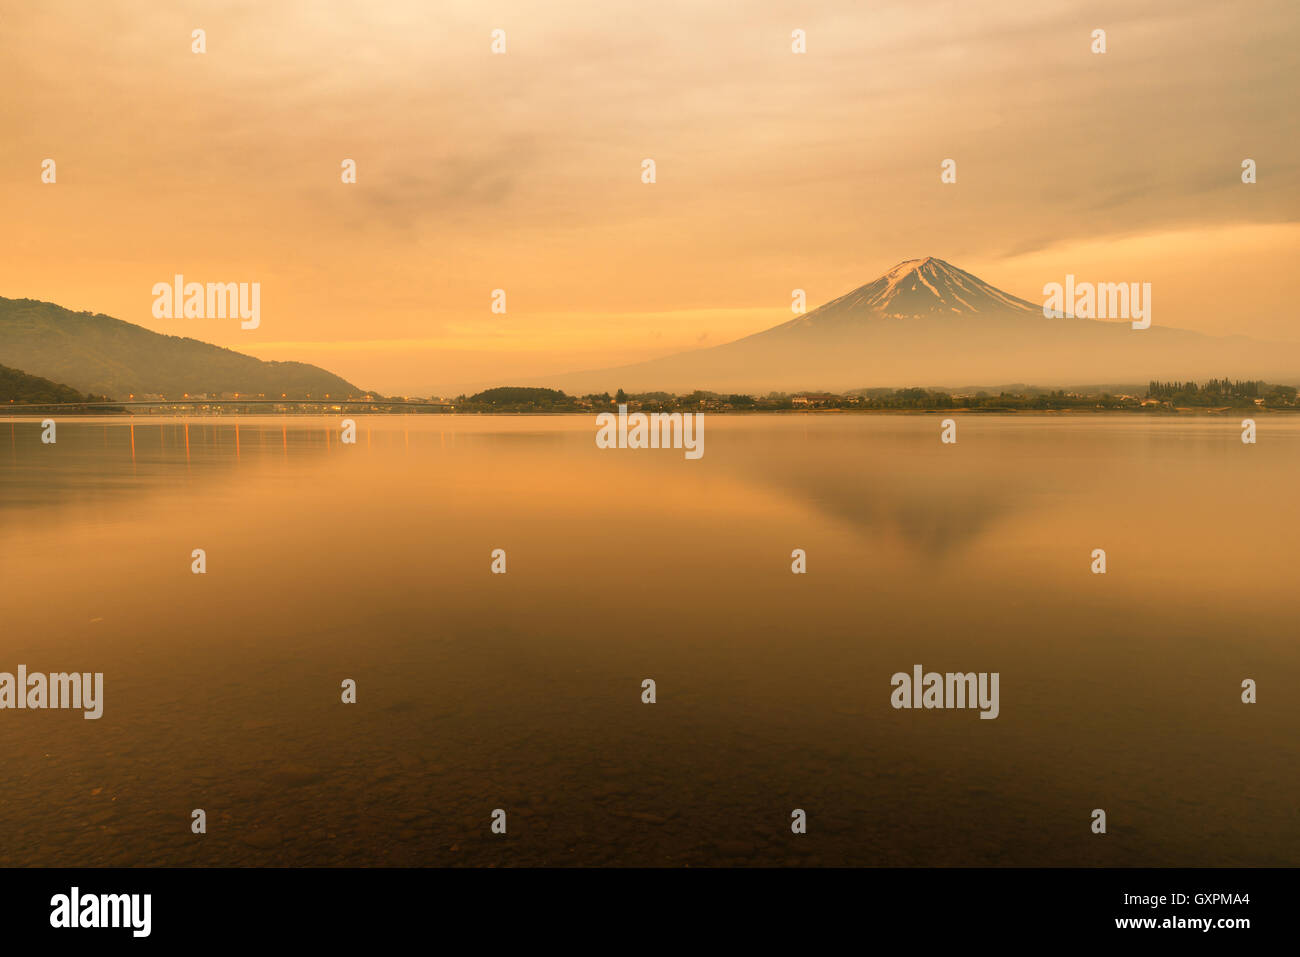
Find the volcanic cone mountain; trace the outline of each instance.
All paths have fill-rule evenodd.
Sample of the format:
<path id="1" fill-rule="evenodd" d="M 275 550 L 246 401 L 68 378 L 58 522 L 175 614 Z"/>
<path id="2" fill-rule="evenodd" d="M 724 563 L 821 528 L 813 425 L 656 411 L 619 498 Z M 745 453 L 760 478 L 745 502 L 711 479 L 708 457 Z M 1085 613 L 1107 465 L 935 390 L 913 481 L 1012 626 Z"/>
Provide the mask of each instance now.
<path id="1" fill-rule="evenodd" d="M 783 324 L 724 345 L 605 370 L 551 377 L 539 383 L 577 392 L 612 390 L 689 392 L 696 389 L 764 394 L 770 391 L 844 391 L 857 388 L 919 386 L 946 387 L 1027 384 L 1050 387 L 1084 384 L 1144 384 L 1152 379 L 1243 378 L 1289 383 L 1300 381 L 1300 344 L 1263 342 L 1239 336 L 1219 338 L 1153 324 L 1147 329 L 1133 329 L 1130 321 L 1044 317 L 1042 306 L 1008 293 L 943 260 L 929 257 L 901 262 L 880 277 Z M 1159 288 L 1153 290 L 1154 315 L 1159 318 Z"/>

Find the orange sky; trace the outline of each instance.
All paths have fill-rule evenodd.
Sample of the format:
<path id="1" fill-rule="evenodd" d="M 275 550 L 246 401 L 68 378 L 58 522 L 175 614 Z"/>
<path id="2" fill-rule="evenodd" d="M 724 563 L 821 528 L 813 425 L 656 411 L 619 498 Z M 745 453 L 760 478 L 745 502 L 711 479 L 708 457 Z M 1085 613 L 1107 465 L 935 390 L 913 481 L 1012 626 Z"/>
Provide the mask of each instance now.
<path id="1" fill-rule="evenodd" d="M 495 2 L 44 2 L 1 13 L 0 296 L 41 298 L 270 358 L 316 361 L 362 386 L 390 393 L 451 394 L 464 384 L 527 384 L 529 376 L 618 364 L 729 340 L 788 319 L 791 289 L 806 288 L 810 307 L 865 283 L 903 259 L 934 254 L 1032 302 L 1069 271 L 1090 280 L 1152 282 L 1156 324 L 1300 340 L 1288 282 L 1300 250 L 1296 99 L 1300 14 L 1294 2 L 1019 3 L 931 2 Z M 152 318 L 152 287 L 179 272 L 196 281 L 259 281 L 262 287 L 262 323 Z M 939 162 L 957 159 L 958 183 L 940 184 Z M 1257 160 L 1259 183 L 1240 184 L 1240 162 Z M 489 312 L 492 289 L 506 289 L 508 315 Z M 339 182 L 344 157 L 358 161 L 358 184 Z M 1107 29 L 1108 53 L 1090 53 L 1091 30 Z M 506 30 L 507 55 L 490 54 L 491 30 Z M 56 159 L 58 183 L 40 183 L 41 160 Z M 655 159 L 659 182 L 641 184 L 640 162 Z M 191 53 L 193 28 L 207 30 L 207 54 Z M 792 55 L 789 35 L 806 30 L 808 53 Z"/>

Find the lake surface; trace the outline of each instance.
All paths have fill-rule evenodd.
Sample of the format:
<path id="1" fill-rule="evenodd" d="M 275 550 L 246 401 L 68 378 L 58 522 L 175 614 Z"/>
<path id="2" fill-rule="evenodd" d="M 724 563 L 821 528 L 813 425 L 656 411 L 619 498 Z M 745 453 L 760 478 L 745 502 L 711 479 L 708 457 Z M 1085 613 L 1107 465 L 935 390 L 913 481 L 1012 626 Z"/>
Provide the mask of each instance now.
<path id="1" fill-rule="evenodd" d="M 0 670 L 104 672 L 104 717 L 86 721 L 80 711 L 0 710 L 0 865 L 1300 865 L 1300 689 L 1295 560 L 1300 522 L 1300 419 L 1261 415 L 1258 445 L 1240 442 L 1240 417 L 959 416 L 959 443 L 940 444 L 940 416 L 706 416 L 704 452 L 596 449 L 594 417 L 359 417 L 356 446 L 340 445 L 338 418 L 60 419 L 55 446 L 41 444 L 39 421 L 0 419 Z M 982 721 L 975 710 L 894 710 L 890 676 L 924 670 L 1000 673 L 1000 716 Z M 807 811 L 808 834 L 790 833 L 794 808 Z M 790 572 L 794 548 L 807 550 L 807 575 Z M 1241 703 L 1243 679 L 1258 682 L 1258 704 Z M 206 810 L 207 834 L 190 833 L 193 808 Z M 1090 832 L 1093 808 L 1107 811 L 1107 834 Z M 1107 574 L 1090 573 L 1094 548 L 1106 549 Z M 193 549 L 206 549 L 207 574 L 191 574 Z M 488 829 L 495 808 L 507 811 L 506 835 Z M 495 548 L 507 551 L 507 574 L 490 573 Z M 657 682 L 657 703 L 640 702 L 644 678 Z M 340 702 L 345 678 L 357 681 L 357 703 Z"/>

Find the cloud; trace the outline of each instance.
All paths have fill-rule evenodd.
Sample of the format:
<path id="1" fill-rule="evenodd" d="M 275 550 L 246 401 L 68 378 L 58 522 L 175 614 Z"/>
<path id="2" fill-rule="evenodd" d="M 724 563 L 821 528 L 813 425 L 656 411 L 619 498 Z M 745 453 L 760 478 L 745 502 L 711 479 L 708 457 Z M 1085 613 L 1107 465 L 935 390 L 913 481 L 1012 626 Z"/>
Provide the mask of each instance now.
<path id="1" fill-rule="evenodd" d="M 1076 3 L 835 2 L 799 7 L 771 0 L 737 6 L 691 2 L 589 4 L 578 0 L 361 4 L 331 0 L 309 4 L 108 2 L 90 5 L 55 0 L 10 11 L 0 47 L 13 95 L 0 104 L 7 217 L 24 225 L 0 238 L 0 259 L 32 296 L 65 300 L 149 324 L 139 289 L 176 272 L 263 280 L 266 336 L 287 343 L 428 342 L 448 336 L 448 324 L 481 321 L 488 290 L 509 289 L 512 321 L 472 334 L 491 353 L 534 357 L 549 341 L 556 369 L 571 361 L 575 341 L 624 361 L 754 331 L 767 310 L 787 308 L 791 288 L 808 289 L 812 305 L 871 279 L 899 259 L 943 249 L 961 266 L 985 266 L 1087 245 L 1104 237 L 1181 233 L 1227 256 L 1214 231 L 1300 220 L 1300 132 L 1292 118 L 1300 19 L 1295 3 L 1264 0 L 1249 15 L 1212 0 Z M 1212 277 L 1188 268 L 1175 272 L 1188 323 L 1226 322 L 1195 303 L 1213 298 Z M 42 191 L 32 171 L 49 154 L 60 160 L 60 185 Z M 1260 162 L 1260 183 L 1244 188 L 1237 173 L 1244 155 Z M 189 31 L 200 22 L 209 33 L 209 54 L 189 52 Z M 1087 52 L 1093 27 L 1108 29 L 1110 53 Z M 489 53 L 490 29 L 507 29 L 509 54 Z M 958 184 L 940 185 L 938 162 L 957 159 Z M 339 183 L 342 158 L 358 160 L 358 184 Z M 792 28 L 808 30 L 808 54 L 790 53 Z M 1267 291 L 1249 290 L 1251 315 L 1267 315 Z M 639 182 L 642 158 L 657 160 L 658 183 Z M 747 314 L 722 324 L 708 315 L 722 309 Z M 366 380 L 383 388 L 382 367 Z"/>

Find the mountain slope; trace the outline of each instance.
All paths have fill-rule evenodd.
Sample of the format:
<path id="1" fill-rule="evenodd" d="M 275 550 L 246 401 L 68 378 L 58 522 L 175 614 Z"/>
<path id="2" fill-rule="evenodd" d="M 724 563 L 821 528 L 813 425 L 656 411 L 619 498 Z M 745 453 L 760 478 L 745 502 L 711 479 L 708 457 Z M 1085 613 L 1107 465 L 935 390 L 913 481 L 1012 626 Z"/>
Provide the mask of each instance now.
<path id="1" fill-rule="evenodd" d="M 537 383 L 579 393 L 617 389 L 686 392 L 696 389 L 758 393 L 807 390 L 838 391 L 866 387 L 998 385 L 1008 383 L 1030 383 L 1045 386 L 1219 377 L 1260 378 L 1289 382 L 1300 380 L 1300 345 L 1262 342 L 1241 337 L 1219 338 L 1157 326 L 1135 331 L 1130 322 L 1044 318 L 1041 307 L 1002 291 L 945 262 L 931 258 L 904 261 L 879 278 L 790 321 L 728 344 L 616 368 L 544 378 Z"/>
<path id="2" fill-rule="evenodd" d="M 890 319 L 994 315 L 1043 315 L 1040 307 L 1001 291 L 970 274 L 934 257 L 901 262 L 879 278 L 776 328 L 824 325 L 841 321 L 857 321 L 867 315 Z"/>
<path id="3" fill-rule="evenodd" d="M 90 401 L 96 401 L 97 397 L 84 395 L 69 387 L 41 377 L 30 375 L 19 370 L 0 365 L 0 403 L 72 403 Z M 0 413 L 5 409 L 0 404 Z"/>
<path id="4" fill-rule="evenodd" d="M 34 375 L 64 383 L 75 389 L 124 399 L 130 394 L 156 393 L 175 398 L 184 394 L 232 392 L 300 397 L 361 395 L 362 391 L 338 376 L 316 366 L 297 362 L 268 362 L 190 338 L 161 335 L 132 324 L 103 315 L 73 312 L 53 304 L 27 299 L 12 300 L 0 297 L 0 362 Z"/>

